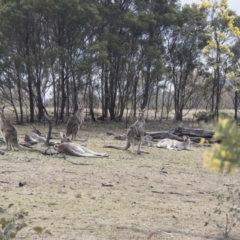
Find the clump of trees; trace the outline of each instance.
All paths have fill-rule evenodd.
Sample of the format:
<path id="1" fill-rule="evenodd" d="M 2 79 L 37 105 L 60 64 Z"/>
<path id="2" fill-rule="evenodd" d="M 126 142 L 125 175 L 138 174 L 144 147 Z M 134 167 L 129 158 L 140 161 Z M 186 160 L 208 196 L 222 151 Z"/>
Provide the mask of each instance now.
<path id="1" fill-rule="evenodd" d="M 15 110 L 17 122 L 22 124 L 25 120 L 23 116 L 28 116 L 29 123 L 43 118 L 44 114 L 44 108 L 51 104 L 56 122 L 64 121 L 76 107 L 77 101 L 81 99 L 88 102 L 90 113 L 94 114 L 94 108 L 100 108 L 102 117 L 112 119 L 123 117 L 124 109 L 132 111 L 134 115 L 138 106 L 153 108 L 156 114 L 161 111 L 160 117 L 168 116 L 169 111 L 174 108 L 176 122 L 182 120 L 184 107 L 189 109 L 199 107 L 209 109 L 217 116 L 222 94 L 226 89 L 226 85 L 238 85 L 235 74 L 231 74 L 232 80 L 228 80 L 227 74 L 231 72 L 236 73 L 238 68 L 240 54 L 238 50 L 239 42 L 238 27 L 240 23 L 239 18 L 233 11 L 228 9 L 227 0 L 221 0 L 220 4 L 215 1 L 204 1 L 199 5 L 194 4 L 181 6 L 178 0 L 78 0 L 43 0 L 39 1 L 21 0 L 0 0 L 0 69 L 0 99 L 10 104 Z M 236 94 L 231 95 L 237 110 L 239 96 L 237 88 L 227 88 Z"/>

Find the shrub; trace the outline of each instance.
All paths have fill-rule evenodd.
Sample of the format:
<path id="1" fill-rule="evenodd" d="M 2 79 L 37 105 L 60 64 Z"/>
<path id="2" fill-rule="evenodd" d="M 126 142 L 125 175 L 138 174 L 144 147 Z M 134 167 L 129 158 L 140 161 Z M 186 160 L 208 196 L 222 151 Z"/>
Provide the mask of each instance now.
<path id="1" fill-rule="evenodd" d="M 215 169 L 213 170 L 217 171 L 223 170 L 225 166 L 228 171 L 233 171 L 235 167 L 240 167 L 240 143 L 239 139 L 240 135 L 240 130 L 236 123 L 231 123 L 230 119 L 219 119 L 219 120 L 215 127 L 215 132 L 213 138 L 213 142 L 215 142 L 212 147 L 211 150 L 206 153 L 204 157 L 204 167 Z"/>
<path id="2" fill-rule="evenodd" d="M 199 112 L 194 114 L 194 118 L 195 117 L 197 121 L 201 121 L 208 122 L 213 121 L 214 117 L 214 113 L 209 111 L 201 111 Z"/>
<path id="3" fill-rule="evenodd" d="M 199 121 L 210 122 L 214 120 L 214 113 L 210 111 L 201 111 L 199 112 L 194 114 L 194 116 L 198 122 Z M 233 114 L 232 114 L 228 112 L 221 111 L 220 113 L 219 111 L 219 118 L 228 119 L 233 120 Z"/>
<path id="4" fill-rule="evenodd" d="M 206 226 L 210 223 L 212 223 L 220 230 L 223 235 L 223 236 L 227 238 L 232 229 L 238 225 L 240 221 L 240 194 L 239 189 L 235 189 L 229 188 L 228 187 L 227 192 L 223 192 L 217 195 L 217 205 L 214 209 L 213 216 L 211 213 L 207 215 L 209 219 L 205 222 L 205 226 Z"/>

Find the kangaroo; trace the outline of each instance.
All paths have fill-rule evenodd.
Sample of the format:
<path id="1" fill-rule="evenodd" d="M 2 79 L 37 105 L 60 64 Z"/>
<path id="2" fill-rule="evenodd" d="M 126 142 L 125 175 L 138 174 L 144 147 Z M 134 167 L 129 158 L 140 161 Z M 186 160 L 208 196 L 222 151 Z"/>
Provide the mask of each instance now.
<path id="1" fill-rule="evenodd" d="M 120 150 L 127 150 L 131 145 L 131 152 L 134 153 L 140 154 L 143 153 L 149 153 L 144 151 L 143 151 L 139 148 L 141 148 L 141 144 L 144 134 L 144 127 L 145 123 L 144 116 L 145 109 L 141 110 L 140 108 L 138 112 L 138 117 L 135 123 L 130 126 L 127 131 L 127 135 L 126 144 L 124 147 L 113 146 L 109 145 L 104 146 L 104 148 L 112 148 Z M 134 147 L 136 141 L 138 143 L 138 147 L 137 151 L 138 152 L 134 151 Z"/>
<path id="2" fill-rule="evenodd" d="M 68 138 L 71 134 L 72 135 L 72 139 L 70 140 L 82 140 L 84 139 L 80 139 L 76 138 L 78 132 L 81 126 L 84 121 L 84 108 L 85 104 L 84 102 L 81 106 L 78 102 L 78 109 L 76 113 L 72 116 L 69 119 L 67 123 L 66 131 L 66 135 Z"/>
<path id="3" fill-rule="evenodd" d="M 190 145 L 190 140 L 189 136 L 183 136 L 183 142 L 181 142 L 179 141 L 166 138 L 161 140 L 157 143 L 157 147 L 160 148 L 165 148 L 175 150 L 188 150 L 188 149 Z"/>
<path id="4" fill-rule="evenodd" d="M 32 125 L 33 129 L 32 132 L 28 134 L 25 135 L 24 141 L 27 143 L 32 144 L 30 145 L 36 144 L 40 142 L 46 143 L 46 138 L 45 138 L 41 136 L 41 132 L 38 130 L 33 126 Z"/>
<path id="5" fill-rule="evenodd" d="M 55 145 L 56 150 L 57 148 L 58 153 L 66 154 L 71 156 L 82 157 L 90 157 L 97 158 L 108 157 L 108 154 L 106 153 L 98 153 L 91 150 L 83 146 L 79 145 L 77 145 L 73 143 L 61 133 L 60 132 L 61 142 L 61 143 Z"/>
<path id="6" fill-rule="evenodd" d="M 61 143 L 70 142 L 72 141 L 67 137 L 65 136 L 66 135 L 62 133 L 62 132 L 58 133 L 60 134 L 61 141 Z"/>
<path id="7" fill-rule="evenodd" d="M 4 141 L 6 144 L 7 145 L 6 150 L 12 150 L 14 146 L 15 147 L 20 150 L 35 151 L 39 152 L 40 151 L 36 149 L 28 148 L 24 147 L 19 144 L 18 139 L 17 132 L 15 128 L 11 122 L 5 118 L 4 111 L 5 106 L 3 106 L 0 112 L 0 125 L 2 134 Z"/>

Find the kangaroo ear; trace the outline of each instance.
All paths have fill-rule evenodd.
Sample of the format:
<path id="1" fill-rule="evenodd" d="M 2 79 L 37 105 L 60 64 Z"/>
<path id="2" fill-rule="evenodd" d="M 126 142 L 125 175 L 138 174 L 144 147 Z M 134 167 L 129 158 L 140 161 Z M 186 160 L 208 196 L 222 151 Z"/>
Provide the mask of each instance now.
<path id="1" fill-rule="evenodd" d="M 62 143 L 57 143 L 55 144 L 54 145 L 54 149 L 56 149 L 57 151 L 58 146 Z"/>
<path id="2" fill-rule="evenodd" d="M 78 103 L 78 109 L 85 107 L 86 103 L 87 102 L 81 102 L 83 103 L 78 102 L 77 105 Z"/>
<path id="3" fill-rule="evenodd" d="M 61 132 L 59 132 L 61 139 L 64 139 L 64 134 Z"/>

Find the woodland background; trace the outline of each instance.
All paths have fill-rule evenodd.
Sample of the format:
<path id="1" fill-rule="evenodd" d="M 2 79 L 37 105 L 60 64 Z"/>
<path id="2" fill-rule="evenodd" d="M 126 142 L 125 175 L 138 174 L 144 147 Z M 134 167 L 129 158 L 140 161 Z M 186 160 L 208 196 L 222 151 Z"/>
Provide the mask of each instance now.
<path id="1" fill-rule="evenodd" d="M 239 80 L 238 74 L 240 53 L 239 48 L 240 44 L 239 37 L 230 30 L 229 19 L 234 19 L 234 26 L 240 26 L 240 19 L 235 12 L 227 8 L 227 1 L 222 0 L 218 3 L 212 0 L 214 8 L 204 6 L 200 8 L 195 4 L 182 6 L 179 0 L 26 0 L 0 0 L 0 101 L 13 107 L 17 123 L 40 121 L 44 115 L 44 108 L 51 108 L 51 112 L 56 122 L 64 122 L 75 109 L 77 101 L 85 101 L 93 120 L 95 120 L 94 109 L 100 109 L 102 119 L 122 119 L 125 110 L 135 116 L 136 110 L 139 106 L 154 110 L 154 118 L 168 118 L 169 112 L 173 110 L 175 121 L 182 121 L 184 109 L 205 109 L 218 117 L 219 109 L 235 109 L 235 119 L 237 119 L 239 100 L 238 92 Z"/>

